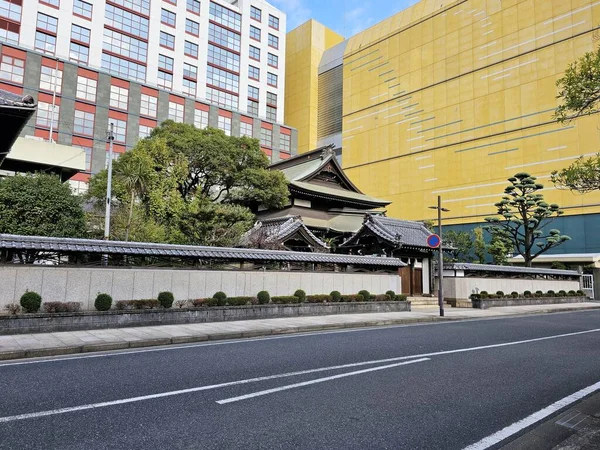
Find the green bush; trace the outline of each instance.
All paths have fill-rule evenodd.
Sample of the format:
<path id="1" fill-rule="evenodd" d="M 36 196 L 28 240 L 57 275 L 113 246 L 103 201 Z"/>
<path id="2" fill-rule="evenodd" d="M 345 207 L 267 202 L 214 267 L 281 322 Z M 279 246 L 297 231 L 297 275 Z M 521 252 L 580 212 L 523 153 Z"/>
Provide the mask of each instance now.
<path id="1" fill-rule="evenodd" d="M 299 303 L 301 302 L 299 298 L 300 297 L 292 296 L 273 296 L 272 298 L 271 296 L 272 303 L 277 304 L 292 304 Z"/>
<path id="2" fill-rule="evenodd" d="M 209 306 L 225 306 L 227 302 L 227 296 L 224 292 L 220 291 L 214 294 L 212 298 L 215 302 L 210 302 Z"/>
<path id="3" fill-rule="evenodd" d="M 524 294 L 524 297 L 528 298 L 532 296 L 532 295 L 531 291 L 527 290 L 525 290 L 523 296 Z"/>
<path id="4" fill-rule="evenodd" d="M 558 292 L 558 296 L 562 297 L 566 297 L 567 296 L 567 292 L 565 290 L 561 290 Z"/>
<path id="5" fill-rule="evenodd" d="M 510 296 L 513 298 L 517 298 L 519 297 L 519 293 L 515 291 L 511 292 Z"/>
<path id="6" fill-rule="evenodd" d="M 294 292 L 293 296 L 297 297 L 300 301 L 301 302 L 307 301 L 306 300 L 306 293 L 304 290 L 300 289 L 299 289 Z"/>
<path id="7" fill-rule="evenodd" d="M 228 297 L 226 301 L 228 305 L 233 306 L 245 306 L 243 305 L 251 304 L 254 299 L 253 297 L 247 296 L 240 296 L 238 297 Z"/>
<path id="8" fill-rule="evenodd" d="M 543 296 L 543 292 L 541 290 L 537 290 L 534 295 L 536 297 L 541 297 Z"/>
<path id="9" fill-rule="evenodd" d="M 168 291 L 164 291 L 159 293 L 157 298 L 160 303 L 163 307 L 164 308 L 171 308 L 173 304 L 174 300 L 174 297 L 172 293 Z"/>
<path id="10" fill-rule="evenodd" d="M 271 300 L 271 298 L 269 292 L 265 291 L 260 291 L 257 295 L 258 303 L 261 304 L 268 304 Z"/>
<path id="11" fill-rule="evenodd" d="M 408 297 L 407 296 L 406 294 L 397 294 L 395 298 L 396 301 L 406 301 Z"/>
<path id="12" fill-rule="evenodd" d="M 481 299 L 485 299 L 488 298 L 489 295 L 487 291 L 481 291 L 479 294 Z"/>
<path id="13" fill-rule="evenodd" d="M 471 301 L 476 300 L 480 300 L 481 298 L 481 294 L 473 293 L 469 297 Z"/>
<path id="14" fill-rule="evenodd" d="M 371 296 L 371 294 L 366 290 L 360 290 L 357 294 L 363 297 L 363 300 L 361 301 L 369 301 Z"/>
<path id="15" fill-rule="evenodd" d="M 340 302 L 342 296 L 340 292 L 335 290 L 330 293 L 330 295 L 332 300 L 330 301 L 335 302 Z"/>
<path id="16" fill-rule="evenodd" d="M 547 294 L 546 292 L 546 296 L 551 297 L 555 297 L 556 295 L 555 291 L 551 290 L 548 290 Z"/>
<path id="17" fill-rule="evenodd" d="M 116 302 L 115 307 L 118 310 L 133 310 L 152 309 L 159 308 L 161 305 L 159 301 L 154 299 L 144 299 L 142 300 L 122 300 Z"/>
<path id="18" fill-rule="evenodd" d="M 379 294 L 381 295 L 376 295 L 374 300 L 380 302 L 386 301 L 390 301 L 393 299 L 387 294 Z"/>
<path id="19" fill-rule="evenodd" d="M 341 300 L 341 302 L 362 302 L 365 300 L 364 299 L 363 295 L 359 294 L 355 295 L 342 295 Z"/>
<path id="20" fill-rule="evenodd" d="M 586 294 L 581 290 L 577 290 L 576 292 L 578 296 L 585 296 Z"/>
<path id="21" fill-rule="evenodd" d="M 38 293 L 31 291 L 26 290 L 26 292 L 21 296 L 20 301 L 21 306 L 26 312 L 30 313 L 34 313 L 39 311 L 42 301 L 42 297 Z"/>
<path id="22" fill-rule="evenodd" d="M 568 292 L 568 296 L 577 296 L 577 293 L 573 290 L 569 290 Z"/>
<path id="23" fill-rule="evenodd" d="M 504 293 L 504 292 L 499 290 L 499 291 L 496 292 L 496 294 L 498 297 L 499 298 L 503 298 L 505 294 Z"/>
<path id="24" fill-rule="evenodd" d="M 309 295 L 307 296 L 306 297 L 306 301 L 309 303 L 318 303 L 331 302 L 333 298 L 329 295 Z"/>
<path id="25" fill-rule="evenodd" d="M 396 298 L 396 294 L 393 290 L 389 290 L 384 293 L 390 297 L 390 299 L 394 300 Z"/>
<path id="26" fill-rule="evenodd" d="M 199 307 L 208 306 L 207 303 L 208 299 L 204 298 L 200 298 L 198 299 L 193 299 L 191 302 L 193 307 Z"/>

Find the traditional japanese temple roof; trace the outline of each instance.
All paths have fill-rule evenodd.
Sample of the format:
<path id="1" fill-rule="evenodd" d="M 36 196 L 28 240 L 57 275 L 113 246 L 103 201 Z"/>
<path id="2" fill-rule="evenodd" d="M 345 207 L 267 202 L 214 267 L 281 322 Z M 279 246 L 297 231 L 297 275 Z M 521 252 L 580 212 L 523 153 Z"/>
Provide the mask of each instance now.
<path id="1" fill-rule="evenodd" d="M 286 241 L 295 237 L 302 240 L 315 251 L 323 251 L 327 252 L 329 249 L 328 245 L 312 233 L 306 226 L 300 216 L 285 217 L 260 220 L 251 230 L 249 230 L 243 238 L 243 244 L 252 241 L 252 236 L 262 232 L 266 233 L 265 239 L 269 243 L 280 243 L 284 246 Z"/>
<path id="2" fill-rule="evenodd" d="M 421 249 L 429 249 L 427 242 L 427 238 L 432 234 L 422 223 L 418 222 L 394 219 L 379 215 L 366 214 L 362 227 L 351 237 L 339 247 L 350 247 L 356 245 L 359 239 L 364 236 L 370 234 L 376 236 L 390 245 L 397 248 L 402 247 L 409 247 Z"/>
<path id="3" fill-rule="evenodd" d="M 358 205 L 368 208 L 380 208 L 386 206 L 392 202 L 366 195 L 357 188 L 345 174 L 339 163 L 331 146 L 326 146 L 271 165 L 271 169 L 281 171 L 289 182 L 289 188 L 291 193 L 301 194 L 310 197 L 337 200 L 343 203 Z"/>
<path id="4" fill-rule="evenodd" d="M 3 137 L 0 141 L 0 164 L 3 161 L 22 130 L 34 113 L 36 109 L 35 100 L 30 96 L 23 97 L 4 90 L 0 90 L 0 119 L 2 123 Z"/>

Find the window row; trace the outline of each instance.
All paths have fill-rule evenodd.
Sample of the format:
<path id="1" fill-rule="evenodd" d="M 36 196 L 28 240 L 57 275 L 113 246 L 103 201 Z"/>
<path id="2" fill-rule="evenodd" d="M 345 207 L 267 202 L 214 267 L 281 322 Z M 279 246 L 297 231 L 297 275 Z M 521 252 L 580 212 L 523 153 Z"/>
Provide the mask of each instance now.
<path id="1" fill-rule="evenodd" d="M 145 83 L 146 73 L 146 66 L 136 63 L 111 55 L 104 53 L 102 55 L 102 68 L 117 76 L 128 78 Z"/>
<path id="2" fill-rule="evenodd" d="M 148 33 L 149 23 L 148 19 L 142 17 L 114 6 L 110 4 L 106 4 L 105 11 L 106 25 L 113 27 L 120 30 L 144 39 L 148 39 Z"/>
<path id="3" fill-rule="evenodd" d="M 146 62 L 147 58 L 148 46 L 146 42 L 109 29 L 104 29 L 103 48 L 108 51 L 137 61 Z"/>
<path id="4" fill-rule="evenodd" d="M 239 54 L 234 53 L 209 43 L 208 48 L 208 62 L 225 68 L 239 73 L 240 67 L 240 58 Z"/>
<path id="5" fill-rule="evenodd" d="M 209 19 L 214 21 L 229 28 L 239 32 L 241 31 L 241 15 L 218 4 L 211 2 L 209 9 Z"/>
<path id="6" fill-rule="evenodd" d="M 212 66 L 207 66 L 207 84 L 227 90 L 236 93 L 239 91 L 239 76 Z"/>
<path id="7" fill-rule="evenodd" d="M 262 10 L 254 6 L 251 6 L 250 11 L 250 16 L 251 18 L 260 22 L 262 21 Z M 270 27 L 278 30 L 279 28 L 279 18 L 270 14 L 269 15 L 268 24 Z"/>
<path id="8" fill-rule="evenodd" d="M 209 41 L 234 51 L 239 52 L 241 39 L 240 35 L 229 30 L 209 22 Z"/>
<path id="9" fill-rule="evenodd" d="M 118 4 L 130 10 L 139 12 L 144 15 L 149 16 L 150 10 L 150 0 L 111 0 L 111 2 Z"/>
<path id="10" fill-rule="evenodd" d="M 13 3 L 6 0 L 0 0 L 0 16 L 11 20 L 20 23 L 21 19 L 22 10 L 22 6 L 18 4 Z"/>

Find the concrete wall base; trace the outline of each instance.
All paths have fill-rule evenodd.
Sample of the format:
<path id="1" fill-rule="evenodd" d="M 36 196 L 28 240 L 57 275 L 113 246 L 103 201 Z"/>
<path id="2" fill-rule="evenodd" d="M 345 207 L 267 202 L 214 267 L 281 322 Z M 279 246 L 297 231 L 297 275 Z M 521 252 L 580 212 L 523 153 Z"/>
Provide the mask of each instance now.
<path id="1" fill-rule="evenodd" d="M 557 304 L 570 303 L 580 303 L 589 301 L 588 297 L 563 297 L 545 298 L 521 298 L 499 299 L 488 299 L 472 300 L 472 308 L 487 309 L 493 307 L 513 306 L 532 305 Z"/>

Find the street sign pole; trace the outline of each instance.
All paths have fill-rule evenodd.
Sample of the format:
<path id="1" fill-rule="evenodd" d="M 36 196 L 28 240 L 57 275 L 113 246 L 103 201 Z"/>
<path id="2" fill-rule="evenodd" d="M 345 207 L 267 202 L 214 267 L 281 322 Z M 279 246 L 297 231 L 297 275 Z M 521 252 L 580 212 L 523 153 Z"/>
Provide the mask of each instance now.
<path id="1" fill-rule="evenodd" d="M 438 235 L 440 236 L 440 240 L 438 248 L 438 284 L 439 282 L 438 291 L 438 301 L 440 313 L 440 317 L 444 316 L 443 289 L 443 261 L 442 238 L 441 240 L 442 232 L 442 226 L 441 215 L 442 211 L 441 200 L 441 196 L 438 196 L 438 203 L 437 207 L 438 217 Z"/>

